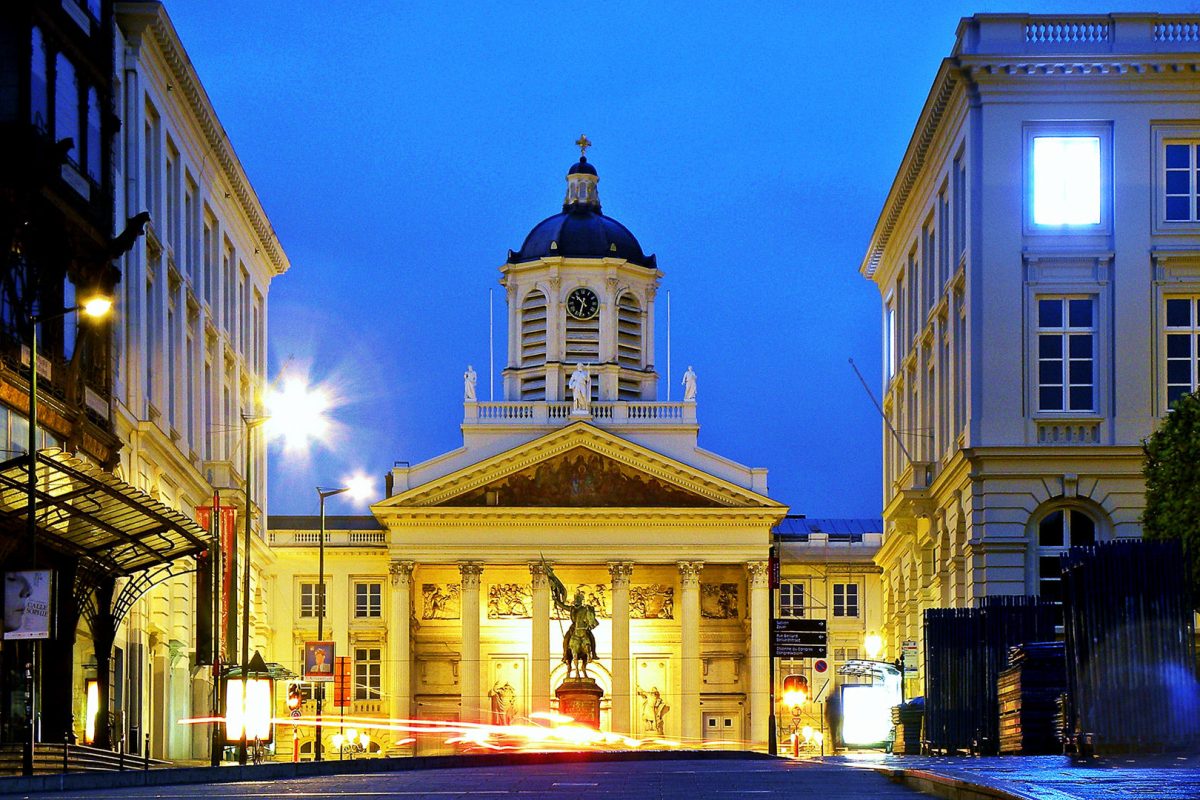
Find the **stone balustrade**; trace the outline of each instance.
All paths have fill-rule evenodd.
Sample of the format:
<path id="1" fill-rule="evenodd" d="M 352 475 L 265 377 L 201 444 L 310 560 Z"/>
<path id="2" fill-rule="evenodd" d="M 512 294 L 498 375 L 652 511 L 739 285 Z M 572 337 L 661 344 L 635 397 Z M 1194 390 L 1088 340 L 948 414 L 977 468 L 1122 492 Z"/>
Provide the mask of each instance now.
<path id="1" fill-rule="evenodd" d="M 325 547 L 384 547 L 387 543 L 385 531 L 351 531 L 343 530 L 331 531 L 327 530 L 325 534 Z M 271 546 L 317 547 L 320 543 L 320 531 L 270 531 L 268 539 Z"/>
<path id="2" fill-rule="evenodd" d="M 464 402 L 464 425 L 500 425 L 523 424 L 553 426 L 581 420 L 598 425 L 641 425 L 696 424 L 696 403 L 692 401 L 600 401 L 591 403 L 589 414 L 572 414 L 572 402 L 514 401 Z"/>

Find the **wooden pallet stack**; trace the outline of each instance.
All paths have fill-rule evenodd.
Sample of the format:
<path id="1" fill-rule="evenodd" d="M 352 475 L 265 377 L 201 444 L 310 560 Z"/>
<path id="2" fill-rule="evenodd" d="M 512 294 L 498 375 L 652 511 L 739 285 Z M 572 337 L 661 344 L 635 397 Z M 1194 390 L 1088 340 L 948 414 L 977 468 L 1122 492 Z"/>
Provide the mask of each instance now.
<path id="1" fill-rule="evenodd" d="M 1000 717 L 999 727 L 1000 749 L 1001 754 L 1050 754 L 1060 752 L 1058 698 L 1067 688 L 1064 644 L 1057 642 L 1036 642 L 1011 647 L 1009 657 L 1009 667 L 999 673 L 997 683 Z"/>

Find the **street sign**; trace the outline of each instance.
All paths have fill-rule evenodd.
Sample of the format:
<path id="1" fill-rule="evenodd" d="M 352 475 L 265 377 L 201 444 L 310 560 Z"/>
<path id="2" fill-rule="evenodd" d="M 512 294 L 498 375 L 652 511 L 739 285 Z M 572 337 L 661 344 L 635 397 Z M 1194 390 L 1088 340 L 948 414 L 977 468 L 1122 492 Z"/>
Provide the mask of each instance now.
<path id="1" fill-rule="evenodd" d="M 301 717 L 301 713 L 300 709 L 293 709 L 290 713 L 292 718 L 297 719 Z"/>
<path id="2" fill-rule="evenodd" d="M 334 684 L 334 707 L 343 708 L 351 705 L 351 659 L 347 656 L 336 656 L 335 661 Z"/>
<path id="3" fill-rule="evenodd" d="M 822 659 L 819 659 L 814 662 L 813 667 L 814 671 L 818 673 L 824 673 L 828 668 L 828 664 L 826 660 Z"/>
<path id="4" fill-rule="evenodd" d="M 916 640 L 905 640 L 902 644 L 902 662 L 905 675 L 912 675 L 918 673 L 918 646 Z"/>
<path id="5" fill-rule="evenodd" d="M 786 618 L 774 620 L 774 628 L 772 634 L 772 648 L 775 657 L 792 659 L 797 658 L 825 658 L 827 654 L 827 621 L 822 619 L 807 619 Z"/>

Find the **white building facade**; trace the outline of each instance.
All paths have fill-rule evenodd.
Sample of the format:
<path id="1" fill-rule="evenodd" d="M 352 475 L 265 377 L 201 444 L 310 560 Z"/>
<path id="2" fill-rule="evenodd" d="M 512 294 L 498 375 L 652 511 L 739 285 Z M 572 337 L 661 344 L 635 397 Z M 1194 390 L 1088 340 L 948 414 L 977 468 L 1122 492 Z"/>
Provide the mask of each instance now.
<path id="1" fill-rule="evenodd" d="M 246 502 L 246 427 L 242 416 L 259 416 L 266 369 L 267 298 L 271 280 L 288 269 L 288 261 L 161 2 L 127 2 L 114 5 L 117 25 L 115 94 L 120 100 L 121 131 L 115 160 L 116 214 L 122 220 L 146 209 L 152 217 L 145 234 L 123 260 L 115 328 L 113 420 L 123 446 L 120 470 L 130 483 L 191 518 L 219 492 L 221 504 L 236 506 L 239 549 Z M 148 734 L 151 756 L 171 759 L 208 758 L 207 726 L 177 725 L 177 719 L 211 714 L 212 671 L 196 664 L 197 591 L 193 572 L 158 585 L 131 608 L 117 637 L 116 702 L 127 750 L 139 753 Z M 266 643 L 265 616 L 260 613 L 260 594 L 270 554 L 262 540 L 266 493 L 265 451 L 260 437 L 252 451 L 253 556 L 251 652 Z"/>
<path id="2" fill-rule="evenodd" d="M 883 302 L 885 539 L 876 560 L 884 569 L 885 626 L 890 648 L 919 639 L 924 608 L 969 606 L 990 595 L 1058 595 L 1057 554 L 1070 545 L 1139 534 L 1143 497 L 1141 444 L 1180 393 L 1195 390 L 1200 380 L 1200 80 L 1200 18 L 1142 14 L 1072 17 L 987 14 L 963 19 L 953 54 L 944 60 L 872 236 L 860 272 L 878 286 Z"/>

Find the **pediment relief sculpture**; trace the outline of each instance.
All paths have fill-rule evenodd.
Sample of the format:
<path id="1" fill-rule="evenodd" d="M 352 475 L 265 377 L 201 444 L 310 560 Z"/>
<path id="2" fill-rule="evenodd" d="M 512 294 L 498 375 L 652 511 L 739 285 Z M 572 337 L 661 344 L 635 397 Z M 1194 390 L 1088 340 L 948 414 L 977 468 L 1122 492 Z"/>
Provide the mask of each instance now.
<path id="1" fill-rule="evenodd" d="M 687 490 L 584 447 L 577 447 L 566 452 L 447 500 L 441 505 L 454 506 L 553 507 L 722 507 L 721 503 Z"/>

